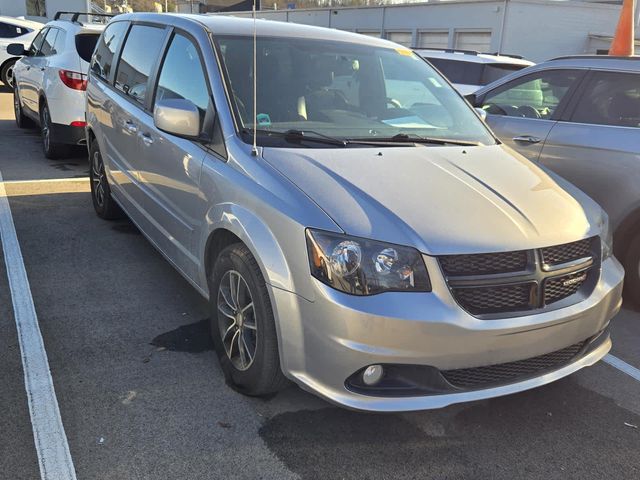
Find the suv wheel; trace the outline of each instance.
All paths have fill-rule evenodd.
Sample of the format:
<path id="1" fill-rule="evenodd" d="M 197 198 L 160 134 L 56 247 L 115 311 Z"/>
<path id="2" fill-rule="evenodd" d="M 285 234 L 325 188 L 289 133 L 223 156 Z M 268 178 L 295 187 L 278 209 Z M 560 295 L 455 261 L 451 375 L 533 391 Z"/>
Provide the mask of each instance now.
<path id="1" fill-rule="evenodd" d="M 640 233 L 637 233 L 631 240 L 623 262 L 625 270 L 625 299 L 632 303 L 635 307 L 640 308 Z"/>
<path id="2" fill-rule="evenodd" d="M 14 112 L 15 116 L 16 123 L 18 127 L 23 129 L 33 127 L 33 122 L 24 114 L 21 103 L 18 91 L 17 86 L 14 86 L 13 91 Z"/>
<path id="3" fill-rule="evenodd" d="M 90 145 L 89 150 L 90 170 L 89 174 L 92 200 L 94 208 L 98 216 L 107 220 L 116 219 L 122 217 L 123 213 L 118 204 L 113 200 L 105 171 L 103 160 L 96 140 L 93 140 Z"/>
<path id="4" fill-rule="evenodd" d="M 8 87 L 13 88 L 13 76 L 14 64 L 16 63 L 17 59 L 7 61 L 0 71 L 0 80 Z"/>
<path id="5" fill-rule="evenodd" d="M 222 251 L 216 260 L 210 280 L 210 324 L 212 336 L 221 367 L 227 381 L 240 392 L 248 395 L 259 396 L 277 392 L 286 386 L 288 382 L 281 372 L 274 317 L 269 296 L 264 279 L 255 259 L 246 246 L 240 243 L 229 246 Z"/>
<path id="6" fill-rule="evenodd" d="M 40 118 L 41 132 L 43 144 L 43 151 L 46 158 L 51 159 L 57 159 L 66 156 L 68 153 L 68 146 L 64 144 L 56 142 L 55 135 L 52 128 L 52 122 L 49 109 L 45 100 L 41 105 L 40 112 Z"/>

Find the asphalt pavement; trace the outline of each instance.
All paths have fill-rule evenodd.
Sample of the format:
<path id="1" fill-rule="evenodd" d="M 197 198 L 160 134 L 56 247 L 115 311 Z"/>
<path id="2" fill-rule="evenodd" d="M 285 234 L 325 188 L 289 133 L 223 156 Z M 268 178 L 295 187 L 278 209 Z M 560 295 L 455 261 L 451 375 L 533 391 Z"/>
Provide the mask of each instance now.
<path id="1" fill-rule="evenodd" d="M 0 93 L 0 166 L 49 363 L 61 416 L 78 480 L 157 479 L 640 479 L 640 381 L 603 362 L 548 386 L 511 396 L 449 407 L 441 410 L 401 414 L 364 414 L 337 408 L 293 386 L 269 399 L 245 398 L 226 385 L 207 335 L 207 305 L 129 221 L 106 222 L 95 217 L 90 200 L 86 154 L 81 148 L 65 160 L 50 161 L 43 157 L 37 130 L 19 130 L 14 124 L 10 92 Z M 12 305 L 4 262 L 0 258 L 0 479 L 40 479 Z M 625 308 L 612 322 L 613 354 L 633 367 L 640 368 L 640 313 Z"/>

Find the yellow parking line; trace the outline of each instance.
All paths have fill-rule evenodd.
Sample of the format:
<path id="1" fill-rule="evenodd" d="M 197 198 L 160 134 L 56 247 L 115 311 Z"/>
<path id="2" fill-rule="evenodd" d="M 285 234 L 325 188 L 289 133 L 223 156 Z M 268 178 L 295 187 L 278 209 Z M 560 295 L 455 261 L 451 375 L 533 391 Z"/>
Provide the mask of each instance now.
<path id="1" fill-rule="evenodd" d="M 7 181 L 3 182 L 6 197 L 28 196 L 73 193 L 85 193 L 90 192 L 90 182 L 88 177 L 80 178 L 49 179 L 41 180 L 13 181 Z"/>

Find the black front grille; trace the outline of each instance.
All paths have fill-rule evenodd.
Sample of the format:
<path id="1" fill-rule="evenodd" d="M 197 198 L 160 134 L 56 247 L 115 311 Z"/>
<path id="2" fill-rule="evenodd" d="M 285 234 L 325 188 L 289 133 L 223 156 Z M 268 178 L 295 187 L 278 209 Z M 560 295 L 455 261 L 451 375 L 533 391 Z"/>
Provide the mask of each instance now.
<path id="1" fill-rule="evenodd" d="M 520 271 L 526 268 L 528 260 L 527 255 L 527 251 L 514 251 L 489 254 L 450 255 L 440 257 L 440 263 L 445 273 L 449 275 L 469 275 L 501 273 Z"/>
<path id="2" fill-rule="evenodd" d="M 520 284 L 501 286 L 471 287 L 456 288 L 452 289 L 454 295 L 459 303 L 468 311 L 473 314 L 482 314 L 525 310 L 530 309 L 532 294 L 535 283 L 525 283 Z"/>
<path id="3" fill-rule="evenodd" d="M 473 368 L 440 371 L 444 378 L 452 385 L 459 388 L 477 388 L 481 386 L 487 386 L 506 383 L 549 370 L 557 369 L 568 363 L 581 352 L 586 343 L 584 341 L 560 350 L 528 359 L 506 363 Z"/>
<path id="4" fill-rule="evenodd" d="M 544 284 L 544 300 L 547 305 L 563 299 L 578 292 L 584 283 L 588 280 L 589 271 L 583 271 L 558 277 L 547 279 Z"/>
<path id="5" fill-rule="evenodd" d="M 508 313 L 527 312 L 554 304 L 553 308 L 560 308 L 576 302 L 585 297 L 595 285 L 599 268 L 599 247 L 598 236 L 570 243 L 534 250 L 479 254 L 448 255 L 439 257 L 441 267 L 454 298 L 469 313 L 485 318 L 504 315 Z M 573 300 L 557 303 L 570 297 Z M 576 266 L 570 262 L 579 262 Z"/>
<path id="6" fill-rule="evenodd" d="M 543 263 L 547 265 L 556 265 L 583 258 L 592 256 L 592 245 L 593 239 L 590 238 L 566 244 L 544 248 L 541 249 Z"/>

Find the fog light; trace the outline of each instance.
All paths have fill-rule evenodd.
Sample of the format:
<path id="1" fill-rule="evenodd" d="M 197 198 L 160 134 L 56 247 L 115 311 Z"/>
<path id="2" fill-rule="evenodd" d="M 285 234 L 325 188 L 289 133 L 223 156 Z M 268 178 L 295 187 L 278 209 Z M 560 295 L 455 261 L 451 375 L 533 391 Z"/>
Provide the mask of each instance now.
<path id="1" fill-rule="evenodd" d="M 363 382 L 367 385 L 370 386 L 374 385 L 380 381 L 383 375 L 384 371 L 382 365 L 371 365 L 365 369 L 362 375 Z"/>

